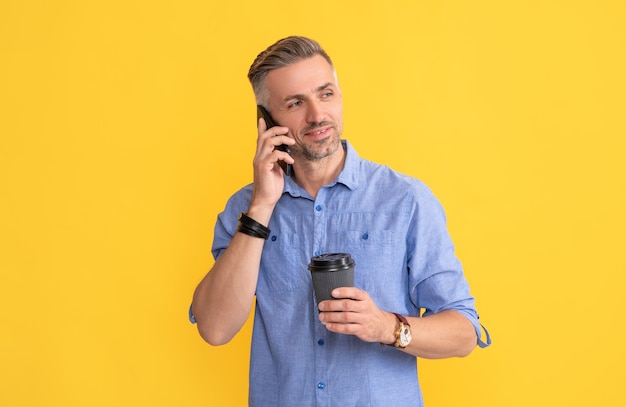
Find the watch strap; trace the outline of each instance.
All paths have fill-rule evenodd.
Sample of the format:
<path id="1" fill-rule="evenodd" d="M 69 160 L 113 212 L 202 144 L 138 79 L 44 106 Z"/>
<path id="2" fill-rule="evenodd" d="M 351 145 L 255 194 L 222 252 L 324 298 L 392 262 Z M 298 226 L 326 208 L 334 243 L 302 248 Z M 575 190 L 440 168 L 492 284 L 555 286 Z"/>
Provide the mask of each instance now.
<path id="1" fill-rule="evenodd" d="M 381 341 L 381 347 L 387 346 L 394 347 L 402 349 L 406 347 L 400 345 L 400 335 L 402 331 L 403 328 L 406 327 L 410 329 L 410 325 L 408 321 L 405 317 L 401 315 L 396 313 L 392 313 L 396 318 L 400 324 L 400 325 L 397 330 L 396 328 L 395 335 L 396 339 L 394 343 L 388 344 L 382 343 Z"/>
<path id="2" fill-rule="evenodd" d="M 396 317 L 400 323 L 400 325 L 396 331 L 395 333 L 396 337 L 396 342 L 392 345 L 397 348 L 403 349 L 409 344 L 407 343 L 406 345 L 402 345 L 401 338 L 404 330 L 408 328 L 409 338 L 409 342 L 410 340 L 410 325 L 405 317 L 399 314 L 395 313 L 393 313 Z"/>
<path id="3" fill-rule="evenodd" d="M 410 327 L 410 325 L 407 319 L 403 316 L 399 314 L 395 313 L 393 313 L 400 322 L 409 327 Z"/>

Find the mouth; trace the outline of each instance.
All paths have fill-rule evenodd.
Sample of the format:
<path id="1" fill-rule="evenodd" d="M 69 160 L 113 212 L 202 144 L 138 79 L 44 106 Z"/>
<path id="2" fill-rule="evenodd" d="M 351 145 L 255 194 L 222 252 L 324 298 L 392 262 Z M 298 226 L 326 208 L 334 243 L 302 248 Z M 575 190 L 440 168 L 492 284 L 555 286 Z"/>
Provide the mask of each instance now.
<path id="1" fill-rule="evenodd" d="M 326 126 L 324 127 L 318 127 L 314 129 L 308 131 L 304 133 L 304 137 L 314 138 L 318 139 L 326 137 L 332 127 L 330 126 Z"/>

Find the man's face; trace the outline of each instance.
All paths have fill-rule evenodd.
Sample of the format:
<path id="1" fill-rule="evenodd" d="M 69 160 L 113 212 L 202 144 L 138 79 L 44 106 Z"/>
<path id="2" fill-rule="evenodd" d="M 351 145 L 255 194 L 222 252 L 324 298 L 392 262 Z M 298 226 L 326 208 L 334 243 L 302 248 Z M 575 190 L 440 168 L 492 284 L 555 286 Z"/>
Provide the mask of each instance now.
<path id="1" fill-rule="evenodd" d="M 267 76 L 265 84 L 269 94 L 269 109 L 272 116 L 280 125 L 289 128 L 289 136 L 296 140 L 296 145 L 291 147 L 292 153 L 295 157 L 302 156 L 306 159 L 316 161 L 335 153 L 340 145 L 340 139 L 343 128 L 342 105 L 342 96 L 333 70 L 329 64 L 322 56 L 317 55 L 288 66 L 270 71 Z"/>

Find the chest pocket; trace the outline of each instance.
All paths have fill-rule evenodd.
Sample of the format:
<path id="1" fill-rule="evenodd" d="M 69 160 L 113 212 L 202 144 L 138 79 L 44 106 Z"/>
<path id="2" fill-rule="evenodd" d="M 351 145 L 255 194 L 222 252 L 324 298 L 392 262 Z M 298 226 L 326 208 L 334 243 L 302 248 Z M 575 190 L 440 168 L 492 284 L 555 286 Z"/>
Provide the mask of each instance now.
<path id="1" fill-rule="evenodd" d="M 355 261 L 355 286 L 364 290 L 371 294 L 387 292 L 398 287 L 398 273 L 402 273 L 404 261 L 404 240 L 391 230 L 348 230 L 338 232 L 336 247 L 338 251 L 350 253 Z"/>
<path id="2" fill-rule="evenodd" d="M 303 250 L 303 240 L 301 235 L 289 233 L 282 233 L 269 239 L 265 243 L 257 288 L 257 293 L 283 294 L 300 289 L 306 288 L 310 282 L 310 276 L 307 268 L 308 260 L 306 254 Z"/>

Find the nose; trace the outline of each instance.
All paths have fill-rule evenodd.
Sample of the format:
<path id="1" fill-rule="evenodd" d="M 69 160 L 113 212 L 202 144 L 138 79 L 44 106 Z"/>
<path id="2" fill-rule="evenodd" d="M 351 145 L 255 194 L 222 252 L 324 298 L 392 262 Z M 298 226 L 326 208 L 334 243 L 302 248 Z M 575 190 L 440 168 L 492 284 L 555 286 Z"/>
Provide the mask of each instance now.
<path id="1" fill-rule="evenodd" d="M 307 115 L 306 119 L 308 123 L 320 123 L 324 121 L 325 117 L 321 103 L 317 100 L 313 100 L 308 104 Z"/>

